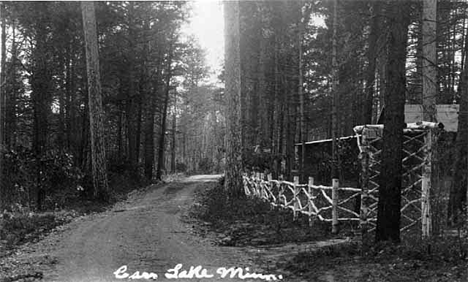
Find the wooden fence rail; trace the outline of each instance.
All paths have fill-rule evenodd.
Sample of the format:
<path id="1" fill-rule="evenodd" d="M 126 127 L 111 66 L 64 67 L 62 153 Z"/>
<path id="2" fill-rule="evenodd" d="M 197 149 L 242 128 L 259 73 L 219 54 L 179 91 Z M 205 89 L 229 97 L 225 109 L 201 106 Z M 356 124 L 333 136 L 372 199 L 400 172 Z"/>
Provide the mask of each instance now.
<path id="1" fill-rule="evenodd" d="M 268 201 L 271 205 L 291 209 L 293 212 L 294 219 L 296 219 L 299 213 L 303 214 L 309 217 L 309 224 L 312 225 L 314 218 L 324 221 L 336 223 L 340 221 L 360 221 L 360 213 L 353 210 L 353 204 L 352 200 L 360 196 L 361 189 L 348 187 L 339 187 L 338 180 L 331 186 L 315 185 L 313 177 L 309 177 L 308 184 L 299 184 L 299 177 L 295 177 L 294 182 L 279 180 L 273 180 L 271 174 L 268 174 L 266 178 L 264 173 L 254 173 L 250 175 L 244 174 L 243 177 L 245 194 L 249 196 L 254 196 Z M 346 197 L 339 198 L 340 195 Z"/>
<path id="2" fill-rule="evenodd" d="M 375 230 L 376 225 L 380 168 L 381 161 L 380 157 L 382 149 L 382 137 L 383 125 L 366 125 L 354 127 L 360 152 L 359 158 L 361 162 L 361 188 L 341 187 L 337 179 L 332 179 L 332 186 L 314 185 L 314 179 L 310 177 L 307 184 L 300 184 L 298 176 L 294 178 L 294 183 L 282 180 L 273 180 L 271 174 L 267 175 L 257 172 L 250 175 L 244 174 L 243 177 L 245 193 L 249 196 L 259 197 L 267 201 L 272 205 L 293 210 L 294 220 L 300 213 L 309 217 L 309 225 L 313 224 L 314 219 L 331 223 L 334 231 L 339 221 L 359 221 L 362 236 L 369 232 Z M 419 224 L 422 237 L 431 237 L 431 213 L 429 197 L 431 186 L 431 144 L 435 142 L 435 132 L 444 127 L 437 123 L 420 122 L 408 125 L 404 130 L 403 153 L 402 165 L 404 170 L 402 177 L 402 193 L 401 212 L 402 220 L 400 230 L 405 231 Z M 357 206 L 356 198 L 360 198 L 360 206 Z"/>

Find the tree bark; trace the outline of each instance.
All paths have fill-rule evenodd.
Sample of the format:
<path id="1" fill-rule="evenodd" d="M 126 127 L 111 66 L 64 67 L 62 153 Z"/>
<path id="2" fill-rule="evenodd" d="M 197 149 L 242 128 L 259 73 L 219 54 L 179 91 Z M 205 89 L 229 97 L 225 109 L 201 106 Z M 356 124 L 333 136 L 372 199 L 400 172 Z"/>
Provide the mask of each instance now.
<path id="1" fill-rule="evenodd" d="M 162 55 L 159 53 L 158 66 L 156 70 L 156 76 L 152 88 L 152 93 L 147 93 L 147 101 L 146 122 L 144 132 L 144 171 L 146 179 L 150 181 L 153 179 L 153 172 L 155 157 L 154 145 L 155 143 L 155 125 L 156 99 L 156 95 L 160 92 L 161 69 L 160 64 L 161 66 L 162 58 L 161 60 Z"/>
<path id="2" fill-rule="evenodd" d="M 177 96 L 175 92 L 174 97 L 174 108 L 172 124 L 172 133 L 171 152 L 171 172 L 174 173 L 176 172 L 176 133 L 177 123 L 176 114 Z M 210 144 L 213 146 L 214 146 L 214 144 Z"/>
<path id="3" fill-rule="evenodd" d="M 41 210 L 45 196 L 45 187 L 42 186 L 42 175 L 43 169 L 42 156 L 46 151 L 48 131 L 48 117 L 50 109 L 51 97 L 50 98 L 51 87 L 50 83 L 51 79 L 51 71 L 48 65 L 49 60 L 47 34 L 47 20 L 45 16 L 48 12 L 48 7 L 49 3 L 41 2 L 37 2 L 35 7 L 39 12 L 41 16 L 38 20 L 35 30 L 36 32 L 35 38 L 36 44 L 33 51 L 34 63 L 32 68 L 31 85 L 32 92 L 31 96 L 33 107 L 33 113 L 34 117 L 33 124 L 33 145 L 32 145 L 36 160 L 36 188 L 32 196 L 36 203 L 36 208 Z"/>
<path id="4" fill-rule="evenodd" d="M 437 66 L 436 43 L 437 0 L 424 0 L 423 3 L 422 35 L 423 39 L 422 54 L 422 89 L 423 95 L 422 99 L 423 111 L 423 121 L 436 122 L 437 109 L 436 108 L 437 84 Z M 433 198 L 437 193 L 434 188 L 438 185 L 432 185 L 434 178 L 432 175 L 433 165 L 433 160 L 436 152 L 428 151 L 426 154 L 426 162 L 423 171 L 423 182 L 422 186 L 423 198 L 423 209 L 422 213 L 423 223 L 423 236 L 430 236 L 432 228 L 431 203 L 438 210 L 437 202 Z M 428 139 L 432 144 L 432 133 Z M 434 225 L 439 227 L 439 224 Z M 436 220 L 437 216 L 433 218 Z"/>
<path id="5" fill-rule="evenodd" d="M 156 177 L 157 180 L 161 180 L 163 171 L 165 166 L 164 163 L 165 144 L 166 144 L 165 140 L 167 123 L 167 112 L 169 101 L 170 88 L 170 84 L 172 77 L 172 68 L 171 63 L 172 65 L 173 46 L 171 45 L 169 49 L 169 56 L 167 64 L 165 87 L 165 94 L 162 114 L 161 127 L 158 150 L 158 157 Z"/>
<path id="6" fill-rule="evenodd" d="M 466 194 L 468 190 L 467 187 L 468 184 L 466 171 L 468 167 L 468 157 L 467 159 L 468 150 L 467 146 L 468 142 L 468 65 L 468 56 L 466 55 L 468 51 L 468 36 L 465 35 L 464 51 L 465 55 L 464 67 L 460 75 L 460 84 L 458 89 L 460 98 L 459 103 L 460 105 L 458 121 L 458 125 L 456 141 L 455 145 L 456 149 L 453 178 L 453 184 L 450 191 L 448 215 L 450 224 L 455 224 L 460 222 L 460 216 L 463 212 L 463 202 L 468 203 Z"/>
<path id="7" fill-rule="evenodd" d="M 437 0 L 423 0 L 423 25 L 422 30 L 423 34 L 422 65 L 423 99 L 423 120 L 425 121 L 436 122 L 436 116 L 437 74 L 436 38 L 436 24 Z"/>
<path id="8" fill-rule="evenodd" d="M 338 87 L 339 75 L 339 68 L 337 60 L 337 35 L 338 23 L 337 10 L 338 6 L 337 4 L 338 0 L 333 0 L 333 16 L 332 39 L 332 133 L 332 153 L 331 176 L 331 180 L 332 184 L 336 187 L 334 183 L 339 183 L 339 172 L 340 168 L 337 143 L 340 133 L 340 120 L 342 115 L 338 116 L 339 109 L 341 109 L 340 104 L 340 96 Z M 339 231 L 338 226 L 338 222 L 336 214 L 337 210 L 334 208 L 332 212 L 333 219 L 332 224 L 332 233 L 336 235 Z"/>
<path id="9" fill-rule="evenodd" d="M 227 103 L 226 132 L 226 157 L 225 182 L 224 187 L 230 197 L 237 198 L 243 195 L 242 177 L 241 175 L 242 165 L 241 142 L 241 81 L 240 58 L 240 44 L 239 21 L 239 1 L 224 2 L 225 22 L 225 73 L 226 77 L 225 88 Z"/>
<path id="10" fill-rule="evenodd" d="M 303 54 L 302 42 L 305 29 L 309 19 L 309 14 L 302 15 L 302 6 L 303 4 L 301 0 L 299 7 L 301 14 L 301 18 L 298 24 L 299 31 L 297 40 L 298 56 L 298 93 L 300 104 L 300 140 L 302 144 L 301 146 L 300 171 L 300 178 L 303 183 L 305 180 L 305 144 L 307 140 L 306 124 L 305 119 L 305 95 L 303 89 Z"/>
<path id="11" fill-rule="evenodd" d="M 384 123 L 381 173 L 379 180 L 379 194 L 376 237 L 376 241 L 391 241 L 396 243 L 400 243 L 400 218 L 402 171 L 402 157 L 404 118 L 404 110 L 406 87 L 406 71 L 405 67 L 406 59 L 406 51 L 410 8 L 405 3 L 393 3 L 388 8 L 388 13 L 387 17 L 390 30 L 388 38 L 387 80 L 385 86 L 385 100 L 386 106 Z"/>
<path id="12" fill-rule="evenodd" d="M 3 177 L 3 130 L 2 126 L 3 124 L 3 120 L 1 120 L 4 111 L 3 98 L 5 91 L 4 91 L 6 83 L 6 69 L 5 71 L 6 63 L 6 32 L 5 9 L 5 3 L 1 2 L 0 5 L 0 10 L 1 30 L 1 47 L 0 71 L 0 183 L 2 183 Z M 10 201 L 7 191 L 6 187 L 4 185 L 0 185 L 0 211 L 3 211 L 8 205 Z"/>
<path id="13" fill-rule="evenodd" d="M 91 153 L 92 177 L 94 189 L 94 197 L 105 201 L 109 201 L 109 189 L 107 175 L 107 169 L 103 120 L 104 114 L 102 106 L 101 88 L 99 62 L 96 23 L 94 2 L 81 2 L 83 22 L 83 26 L 86 50 L 86 59 L 88 86 L 88 94 L 89 110 Z"/>
<path id="14" fill-rule="evenodd" d="M 135 58 L 136 49 L 135 45 L 137 41 L 134 18 L 135 16 L 134 8 L 135 2 L 130 1 L 128 6 L 129 28 L 129 47 L 130 51 L 128 59 L 128 78 L 127 83 L 129 83 L 129 87 L 126 105 L 127 136 L 128 142 L 128 159 L 131 172 L 136 178 L 137 174 L 139 142 L 138 134 L 139 100 L 137 92 L 136 82 L 137 78 L 135 74 L 135 66 L 136 56 Z"/>
<path id="15" fill-rule="evenodd" d="M 258 105 L 259 117 L 259 129 L 258 140 L 256 145 L 260 145 L 262 147 L 270 146 L 270 140 L 268 140 L 268 129 L 269 125 L 268 114 L 269 104 L 267 92 L 266 69 L 266 55 L 268 51 L 267 48 L 266 40 L 263 36 L 262 32 L 260 32 L 260 42 L 258 68 L 258 79 L 257 83 L 258 87 L 257 89 L 259 101 L 263 101 Z"/>
<path id="16" fill-rule="evenodd" d="M 136 127 L 135 156 L 136 166 L 137 164 L 138 167 L 140 158 L 141 140 L 142 125 L 143 107 L 142 97 L 143 93 L 141 91 L 140 94 L 137 98 L 138 114 L 137 112 L 136 123 Z"/>
<path id="17" fill-rule="evenodd" d="M 380 5 L 379 1 L 371 1 L 371 16 L 370 31 L 368 39 L 368 48 L 366 56 L 367 56 L 368 64 L 366 71 L 366 86 L 363 116 L 361 123 L 364 124 L 372 124 L 372 113 L 374 92 L 375 80 L 376 67 L 377 51 L 377 42 L 378 36 L 377 34 L 379 26 L 379 21 Z"/>
<path id="18" fill-rule="evenodd" d="M 15 148 L 16 139 L 15 135 L 16 129 L 16 118 L 17 96 L 18 87 L 17 80 L 17 71 L 16 67 L 17 63 L 17 53 L 16 28 L 16 21 L 13 13 L 12 17 L 12 21 L 10 29 L 12 31 L 11 36 L 11 56 L 10 67 L 8 77 L 4 76 L 4 84 L 8 79 L 10 92 L 4 93 L 4 99 L 5 119 L 4 123 L 5 127 L 4 132 L 4 136 L 5 144 L 6 148 Z"/>
<path id="19" fill-rule="evenodd" d="M 337 153 L 337 146 L 336 142 L 338 129 L 338 118 L 337 116 L 339 100 L 338 85 L 338 74 L 337 51 L 337 0 L 333 0 L 333 16 L 332 55 L 332 118 L 332 127 L 331 131 L 332 139 L 332 179 L 338 178 L 338 170 L 337 166 L 338 162 Z"/>
<path id="20" fill-rule="evenodd" d="M 78 155 L 78 148 L 77 143 L 78 129 L 76 119 L 76 95 L 74 95 L 75 85 L 75 78 L 74 80 L 75 72 L 75 66 L 73 42 L 69 42 L 68 52 L 70 56 L 67 71 L 67 132 L 67 137 L 68 149 L 72 151 L 74 155 Z"/>

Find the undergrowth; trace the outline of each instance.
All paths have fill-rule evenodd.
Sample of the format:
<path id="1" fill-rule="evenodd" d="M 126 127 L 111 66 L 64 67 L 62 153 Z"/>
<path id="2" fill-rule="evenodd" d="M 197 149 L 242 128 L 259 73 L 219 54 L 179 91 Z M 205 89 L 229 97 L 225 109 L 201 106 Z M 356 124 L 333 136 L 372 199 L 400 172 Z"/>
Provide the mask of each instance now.
<path id="1" fill-rule="evenodd" d="M 46 213 L 36 214 L 38 213 L 23 214 L 3 213 L 2 218 L 0 218 L 0 250 L 11 250 L 16 246 L 28 242 L 35 242 L 46 233 L 58 226 L 71 221 L 74 216 L 77 216 L 70 212 L 61 212 L 59 213 Z"/>
<path id="2" fill-rule="evenodd" d="M 222 185 L 223 179 L 221 179 L 219 184 L 214 187 L 201 192 L 198 196 L 198 203 L 194 204 L 190 212 L 190 216 L 205 222 L 205 226 L 208 225 L 210 230 L 220 234 L 221 238 L 218 243 L 224 245 L 238 246 L 247 245 L 278 244 L 280 243 L 314 241 L 329 236 L 330 227 L 326 224 L 316 222 L 312 229 L 310 228 L 308 218 L 300 216 L 294 221 L 292 211 L 280 208 L 272 207 L 269 203 L 257 198 L 249 197 L 229 198 Z"/>
<path id="3" fill-rule="evenodd" d="M 431 240 L 424 240 L 414 237 L 406 237 L 399 245 L 387 242 L 375 243 L 364 252 L 360 243 L 354 242 L 323 247 L 312 251 L 299 253 L 291 261 L 283 262 L 282 267 L 294 273 L 299 273 L 311 280 L 318 280 L 325 273 L 332 271 L 337 281 L 374 281 L 468 281 L 468 274 L 466 270 L 468 265 L 466 257 L 458 244 L 454 243 L 455 238 L 442 237 Z M 465 242 L 463 248 L 467 247 Z"/>
<path id="4" fill-rule="evenodd" d="M 290 259 L 276 261 L 276 268 L 285 270 L 290 273 L 289 277 L 296 276 L 305 281 L 389 281 L 393 282 L 410 281 L 468 281 L 467 264 L 468 242 L 466 238 L 446 237 L 438 237 L 431 240 L 421 240 L 419 235 L 404 235 L 401 244 L 365 242 L 367 247 L 363 249 L 359 240 L 350 240 L 344 243 L 314 248 L 307 251 L 298 253 Z M 218 235 L 218 243 L 222 245 L 238 246 L 313 241 L 334 238 L 330 233 L 330 225 L 326 223 L 314 222 L 312 229 L 308 224 L 308 218 L 299 216 L 296 222 L 292 220 L 293 216 L 291 211 L 277 208 L 272 208 L 270 204 L 259 199 L 247 197 L 239 199 L 229 199 L 222 184 L 220 183 L 214 187 L 200 192 L 198 196 L 198 202 L 193 205 L 190 215 L 204 223 L 201 228 Z M 343 223 L 340 227 L 342 235 L 355 231 L 356 226 Z"/>
<path id="5" fill-rule="evenodd" d="M 78 195 L 68 195 L 66 205 L 58 206 L 54 209 L 39 212 L 33 211 L 26 206 L 18 204 L 11 206 L 13 207 L 0 213 L 0 254 L 7 255 L 9 251 L 13 250 L 20 245 L 29 242 L 35 242 L 58 226 L 65 224 L 77 217 L 92 213 L 101 212 L 112 206 L 117 201 L 124 200 L 129 192 L 138 188 L 143 187 L 144 183 L 125 174 L 111 173 L 109 176 L 109 185 L 112 189 L 112 197 L 113 201 L 107 203 Z"/>

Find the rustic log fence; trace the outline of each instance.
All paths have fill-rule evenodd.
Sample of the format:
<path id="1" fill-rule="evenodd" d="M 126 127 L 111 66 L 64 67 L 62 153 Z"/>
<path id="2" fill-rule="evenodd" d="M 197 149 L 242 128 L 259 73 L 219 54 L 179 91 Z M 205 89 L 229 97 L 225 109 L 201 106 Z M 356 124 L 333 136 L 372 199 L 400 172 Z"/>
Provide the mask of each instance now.
<path id="1" fill-rule="evenodd" d="M 401 199 L 401 232 L 405 231 L 420 224 L 421 237 L 430 237 L 432 229 L 431 226 L 432 218 L 430 201 L 432 170 L 432 146 L 436 141 L 436 137 L 443 125 L 439 123 L 426 122 L 410 123 L 404 130 L 403 151 L 403 156 L 402 163 L 403 169 Z M 361 187 L 362 191 L 361 200 L 361 231 L 363 235 L 374 230 L 376 222 L 377 212 L 380 166 L 381 162 L 380 156 L 382 148 L 383 125 L 367 125 L 363 126 L 356 126 L 354 130 L 358 138 L 357 139 L 360 152 L 361 168 Z"/>
<path id="2" fill-rule="evenodd" d="M 362 236 L 374 230 L 376 225 L 380 167 L 381 142 L 383 129 L 383 125 L 366 125 L 354 127 L 360 152 L 359 158 L 361 163 L 361 188 L 341 187 L 337 179 L 332 179 L 332 186 L 315 185 L 313 177 L 309 177 L 307 184 L 299 184 L 299 177 L 295 176 L 293 182 L 282 180 L 274 180 L 271 175 L 257 172 L 243 175 L 244 189 L 246 195 L 260 198 L 268 202 L 273 206 L 280 207 L 292 210 L 294 220 L 300 214 L 308 215 L 310 226 L 316 218 L 321 221 L 331 222 L 334 227 L 340 222 L 347 221 L 359 221 Z M 404 156 L 402 162 L 404 171 L 402 185 L 402 200 L 401 207 L 402 217 L 401 232 L 420 224 L 421 237 L 429 237 L 431 233 L 431 210 L 430 206 L 431 174 L 431 147 L 435 140 L 437 129 L 444 127 L 438 123 L 422 122 L 408 125 L 404 132 Z M 360 211 L 355 211 L 355 200 L 360 197 Z"/>
<path id="3" fill-rule="evenodd" d="M 312 226 L 313 219 L 316 218 L 322 221 L 336 223 L 340 221 L 359 221 L 359 214 L 352 209 L 353 205 L 352 200 L 360 196 L 361 189 L 349 187 L 340 187 L 337 179 L 332 186 L 315 185 L 313 177 L 309 177 L 308 184 L 299 184 L 299 177 L 294 177 L 294 182 L 282 180 L 273 180 L 271 174 L 266 175 L 262 173 L 255 172 L 250 175 L 244 174 L 243 178 L 245 195 L 254 196 L 268 201 L 272 206 L 281 207 L 292 210 L 294 220 L 299 214 L 303 214 L 309 217 L 309 222 Z"/>

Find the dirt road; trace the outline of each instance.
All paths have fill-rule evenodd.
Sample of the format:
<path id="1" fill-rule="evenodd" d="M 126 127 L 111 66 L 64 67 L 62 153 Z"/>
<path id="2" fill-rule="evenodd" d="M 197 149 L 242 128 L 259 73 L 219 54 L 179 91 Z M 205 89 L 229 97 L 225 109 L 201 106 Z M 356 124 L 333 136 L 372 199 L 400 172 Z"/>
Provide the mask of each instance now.
<path id="1" fill-rule="evenodd" d="M 239 249 L 215 246 L 207 239 L 202 238 L 193 233 L 192 225 L 181 218 L 193 203 L 194 191 L 216 183 L 218 176 L 193 176 L 182 181 L 158 186 L 154 185 L 130 196 L 128 200 L 115 206 L 112 210 L 77 220 L 67 225 L 64 231 L 50 236 L 42 242 L 43 248 L 37 247 L 28 254 L 42 256 L 46 253 L 57 263 L 50 270 L 43 269 L 44 281 L 76 282 L 127 281 L 134 280 L 149 281 L 143 278 L 151 278 L 160 281 L 238 281 L 227 276 L 222 278 L 223 268 L 236 267 L 244 268 L 244 274 L 257 272 L 248 256 Z M 254 279 L 248 279 L 253 276 L 246 276 L 243 281 L 265 281 L 268 276 L 259 276 Z M 197 270 L 189 272 L 191 267 L 202 266 Z M 183 264 L 181 270 L 173 270 L 179 264 Z M 183 270 L 188 270 L 187 277 L 183 279 Z M 146 277 L 142 272 L 147 272 Z M 245 267 L 251 267 L 247 271 Z M 137 275 L 131 276 L 138 271 Z"/>

